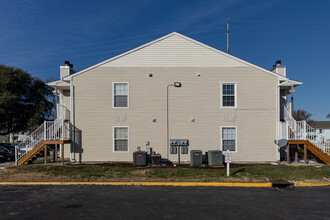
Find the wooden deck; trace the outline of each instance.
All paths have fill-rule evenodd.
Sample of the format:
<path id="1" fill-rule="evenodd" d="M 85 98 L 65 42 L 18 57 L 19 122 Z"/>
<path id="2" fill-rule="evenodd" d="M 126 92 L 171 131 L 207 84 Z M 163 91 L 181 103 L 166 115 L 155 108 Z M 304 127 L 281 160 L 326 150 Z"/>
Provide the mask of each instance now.
<path id="1" fill-rule="evenodd" d="M 328 165 L 330 165 L 330 156 L 320 150 L 320 149 L 310 142 L 306 140 L 288 140 L 288 145 L 302 145 L 306 146 L 306 148 L 321 160 Z M 305 162 L 307 158 L 307 152 L 305 152 Z"/>
<path id="2" fill-rule="evenodd" d="M 22 165 L 25 163 L 32 161 L 37 158 L 40 153 L 45 150 L 45 146 L 60 144 L 61 145 L 71 143 L 71 140 L 45 140 L 47 141 L 42 141 L 30 151 L 20 158 L 17 163 L 18 165 Z M 44 152 L 44 155 L 47 155 L 47 152 Z M 62 153 L 63 154 L 63 151 L 62 149 Z M 62 155 L 62 157 L 64 156 Z"/>

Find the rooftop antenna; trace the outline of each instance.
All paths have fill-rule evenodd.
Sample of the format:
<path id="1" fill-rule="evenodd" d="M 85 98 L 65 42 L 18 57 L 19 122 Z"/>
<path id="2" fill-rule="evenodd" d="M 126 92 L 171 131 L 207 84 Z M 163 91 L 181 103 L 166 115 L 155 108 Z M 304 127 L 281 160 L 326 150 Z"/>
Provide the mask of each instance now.
<path id="1" fill-rule="evenodd" d="M 229 18 L 227 20 L 227 53 L 230 54 L 229 37 L 229 33 L 230 29 Z"/>

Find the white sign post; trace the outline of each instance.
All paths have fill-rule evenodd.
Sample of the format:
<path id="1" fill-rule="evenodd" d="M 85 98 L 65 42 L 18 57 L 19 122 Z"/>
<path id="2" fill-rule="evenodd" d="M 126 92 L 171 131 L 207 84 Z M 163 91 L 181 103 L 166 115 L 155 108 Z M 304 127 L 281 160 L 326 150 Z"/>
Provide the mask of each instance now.
<path id="1" fill-rule="evenodd" d="M 232 161 L 232 155 L 229 151 L 228 149 L 225 154 L 225 161 L 227 169 L 227 176 L 229 176 L 230 164 Z"/>

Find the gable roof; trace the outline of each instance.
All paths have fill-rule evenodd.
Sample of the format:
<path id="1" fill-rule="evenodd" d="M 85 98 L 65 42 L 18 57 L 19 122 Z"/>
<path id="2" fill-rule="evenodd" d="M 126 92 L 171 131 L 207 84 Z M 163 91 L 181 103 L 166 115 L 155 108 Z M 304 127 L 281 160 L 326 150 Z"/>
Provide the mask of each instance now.
<path id="1" fill-rule="evenodd" d="M 314 121 L 313 123 L 313 127 L 317 129 L 330 129 L 330 121 Z"/>
<path id="2" fill-rule="evenodd" d="M 191 42 L 195 44 L 208 49 L 219 54 L 236 61 L 241 63 L 241 64 L 249 66 L 258 69 L 276 77 L 281 80 L 288 80 L 287 78 L 258 66 L 231 55 L 209 46 L 200 42 L 183 35 L 176 32 L 173 32 L 169 34 L 152 41 L 147 43 L 128 51 L 111 58 L 84 69 L 73 74 L 65 77 L 64 76 L 63 80 L 70 80 L 71 78 L 81 74 L 95 68 L 103 65 L 117 60 L 142 49 L 148 47 L 168 38 L 173 36 L 177 36 L 181 38 Z"/>

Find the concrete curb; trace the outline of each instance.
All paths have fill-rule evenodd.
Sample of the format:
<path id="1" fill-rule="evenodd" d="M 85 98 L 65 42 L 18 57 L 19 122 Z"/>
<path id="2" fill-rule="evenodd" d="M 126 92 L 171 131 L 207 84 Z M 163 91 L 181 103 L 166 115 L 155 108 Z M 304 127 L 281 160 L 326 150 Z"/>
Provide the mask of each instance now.
<path id="1" fill-rule="evenodd" d="M 330 182 L 324 183 L 325 182 L 311 183 L 303 183 L 295 182 L 294 185 L 294 187 L 308 187 L 323 186 L 330 186 Z"/>
<path id="2" fill-rule="evenodd" d="M 193 186 L 226 187 L 272 187 L 272 183 L 239 183 L 227 182 L 229 183 L 223 182 L 0 182 L 0 185 L 123 185 L 150 186 Z"/>
<path id="3" fill-rule="evenodd" d="M 223 182 L 0 182 L 0 185 L 106 185 L 121 186 L 119 185 L 128 186 L 194 186 L 215 187 L 273 187 L 272 183 L 245 183 Z M 297 183 L 293 183 L 294 187 L 305 187 L 326 186 L 330 186 L 330 183 L 301 183 L 295 182 Z"/>

